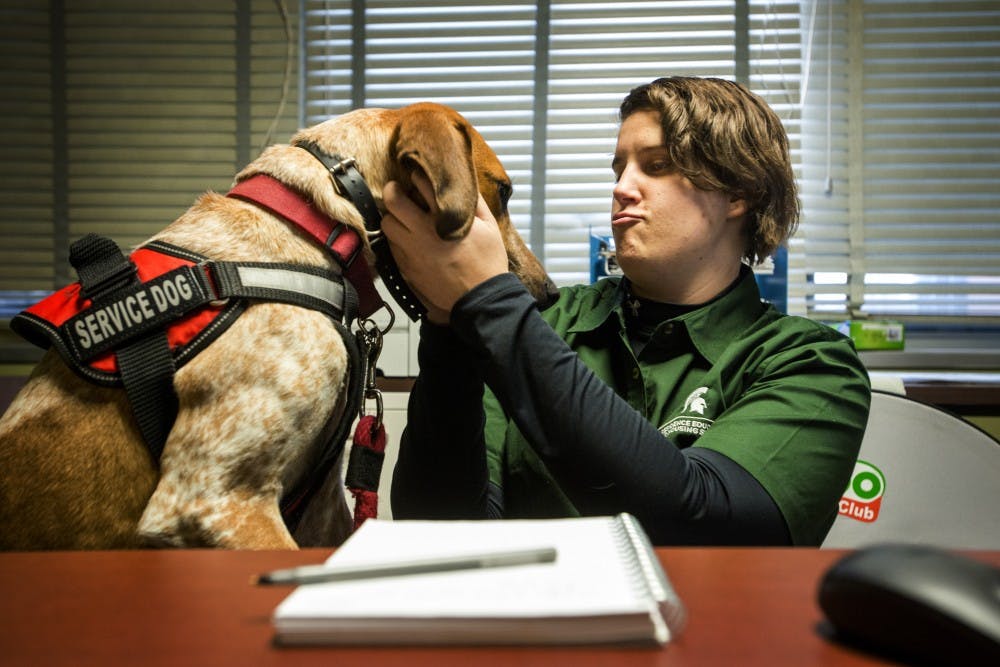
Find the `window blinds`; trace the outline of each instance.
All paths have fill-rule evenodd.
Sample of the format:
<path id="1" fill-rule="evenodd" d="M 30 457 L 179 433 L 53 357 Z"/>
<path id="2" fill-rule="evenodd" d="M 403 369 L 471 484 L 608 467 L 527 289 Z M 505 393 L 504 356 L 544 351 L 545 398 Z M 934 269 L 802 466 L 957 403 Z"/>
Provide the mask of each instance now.
<path id="1" fill-rule="evenodd" d="M 0 12 L 0 60 L 5 63 L 0 72 L 4 96 L 0 109 L 0 189 L 3 198 L 0 222 L 0 297 L 3 290 L 20 289 L 50 290 L 53 285 L 53 240 L 52 231 L 54 189 L 51 60 L 48 2 L 34 1 L 5 3 Z"/>
<path id="2" fill-rule="evenodd" d="M 406 2 L 331 0 L 305 0 L 304 123 L 310 124 L 355 106 L 398 106 L 415 101 L 432 100 L 451 105 L 468 118 L 497 151 L 516 185 L 510 209 L 516 225 L 559 284 L 589 281 L 589 234 L 610 233 L 611 161 L 617 127 L 617 106 L 630 88 L 666 74 L 694 74 L 736 78 L 739 73 L 777 108 L 797 135 L 799 12 L 795 2 L 676 1 L 672 2 L 547 2 L 471 3 L 459 0 L 414 6 Z"/>
<path id="3" fill-rule="evenodd" d="M 803 110 L 804 142 L 802 191 L 807 217 L 800 242 L 808 279 L 792 285 L 796 296 L 806 301 L 810 315 L 835 319 L 852 313 L 898 318 L 917 323 L 1000 324 L 1000 120 L 1000 3 L 962 0 L 821 0 L 803 4 L 803 24 L 815 26 L 808 33 L 813 49 Z"/>
<path id="4" fill-rule="evenodd" d="M 365 0 L 302 0 L 289 6 L 274 0 L 150 2 L 14 0 L 0 8 L 5 98 L 1 107 L 0 294 L 23 304 L 71 278 L 65 255 L 70 241 L 86 231 L 109 233 L 126 247 L 182 213 L 201 190 L 227 188 L 232 173 L 269 141 L 285 141 L 295 128 L 360 106 L 436 99 L 453 105 L 470 118 L 499 152 L 517 185 L 512 207 L 516 224 L 561 284 L 588 280 L 588 234 L 607 233 L 616 106 L 628 88 L 667 73 L 711 74 L 747 82 L 779 112 L 789 131 L 806 216 L 789 254 L 790 310 L 830 320 L 857 313 L 934 323 L 1000 325 L 1000 193 L 1000 5 L 991 1 L 870 0 L 603 2 L 412 3 Z"/>
<path id="5" fill-rule="evenodd" d="M 110 236 L 126 249 L 174 220 L 206 189 L 227 190 L 237 169 L 258 154 L 265 141 L 286 141 L 296 128 L 295 63 L 295 5 L 290 16 L 275 0 L 145 0 L 77 0 L 73 1 L 14 0 L 1 8 L 4 100 L 0 108 L 0 141 L 5 159 L 0 160 L 0 234 L 0 293 L 16 310 L 31 302 L 34 290 L 41 294 L 76 278 L 67 262 L 69 243 L 90 231 Z"/>

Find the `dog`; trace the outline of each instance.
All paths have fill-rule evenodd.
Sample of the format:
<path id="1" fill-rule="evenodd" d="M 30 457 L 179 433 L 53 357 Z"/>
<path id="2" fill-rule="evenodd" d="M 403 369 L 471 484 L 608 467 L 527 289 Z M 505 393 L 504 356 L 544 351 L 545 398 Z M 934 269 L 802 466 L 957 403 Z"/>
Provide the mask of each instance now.
<path id="1" fill-rule="evenodd" d="M 292 532 L 283 518 L 280 506 L 283 494 L 309 476 L 334 425 L 352 420 L 347 398 L 351 361 L 349 342 L 325 313 L 298 305 L 252 300 L 223 333 L 175 371 L 172 381 L 178 407 L 157 463 L 151 456 L 123 389 L 83 380 L 53 348 L 48 349 L 0 421 L 0 549 L 104 549 L 158 547 L 204 547 L 238 549 L 280 549 L 338 545 L 351 533 L 351 520 L 342 480 L 343 452 L 318 485 Z M 452 108 L 427 102 L 396 109 L 358 109 L 296 133 L 287 145 L 271 145 L 235 177 L 236 187 L 260 176 L 280 184 L 316 211 L 354 231 L 361 238 L 361 262 L 374 263 L 373 232 L 366 228 L 365 213 L 334 186 L 331 167 L 321 161 L 324 155 L 351 156 L 379 211 L 383 185 L 393 179 L 414 190 L 409 175 L 419 169 L 430 179 L 441 214 L 435 223 L 442 238 L 460 238 L 469 228 L 480 192 L 500 225 L 512 269 L 541 304 L 554 297 L 555 286 L 512 225 L 506 207 L 512 184 L 497 156 L 471 124 Z M 337 275 L 344 270 L 325 248 L 272 210 L 244 198 L 206 192 L 183 214 L 148 241 L 182 248 L 215 262 L 300 264 Z"/>

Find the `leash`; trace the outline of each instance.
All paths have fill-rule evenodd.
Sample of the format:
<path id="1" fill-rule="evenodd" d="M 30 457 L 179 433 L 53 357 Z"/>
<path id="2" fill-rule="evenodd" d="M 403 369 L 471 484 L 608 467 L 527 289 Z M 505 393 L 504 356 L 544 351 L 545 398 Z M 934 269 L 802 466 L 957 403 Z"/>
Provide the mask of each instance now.
<path id="1" fill-rule="evenodd" d="M 329 475 L 346 442 L 349 428 L 355 415 L 359 416 L 345 474 L 345 485 L 355 499 L 352 530 L 356 530 L 366 519 L 377 517 L 378 489 L 387 438 L 383 422 L 383 405 L 381 393 L 376 384 L 376 362 L 381 351 L 384 331 L 368 318 L 359 321 L 359 329 L 353 337 L 355 344 L 350 344 L 352 337 L 348 329 L 338 322 L 334 323 L 346 343 L 349 359 L 348 365 L 349 371 L 345 412 L 335 432 L 327 441 L 332 444 L 325 449 L 325 455 L 314 469 L 312 474 L 303 480 L 283 498 L 281 505 L 282 518 L 291 533 L 295 531 L 311 498 Z M 365 415 L 365 402 L 372 399 L 377 403 L 375 415 Z"/>
<path id="2" fill-rule="evenodd" d="M 381 393 L 376 384 L 376 366 L 383 342 L 383 332 L 370 320 L 364 320 L 360 325 L 361 346 L 368 352 L 365 359 L 365 384 L 359 411 L 359 420 L 355 430 L 344 483 L 355 499 L 353 527 L 356 531 L 366 519 L 377 517 L 378 491 L 387 438 L 383 420 L 383 402 Z M 376 410 L 374 415 L 364 414 L 367 400 L 375 400 Z"/>

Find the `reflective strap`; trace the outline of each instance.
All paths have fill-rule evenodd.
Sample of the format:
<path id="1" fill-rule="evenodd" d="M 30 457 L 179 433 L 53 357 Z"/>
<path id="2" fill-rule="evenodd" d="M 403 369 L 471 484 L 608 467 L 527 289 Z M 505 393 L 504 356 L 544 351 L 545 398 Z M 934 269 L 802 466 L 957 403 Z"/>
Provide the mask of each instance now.
<path id="1" fill-rule="evenodd" d="M 333 309 L 341 309 L 344 301 L 344 285 L 320 276 L 284 269 L 258 267 L 238 266 L 237 270 L 244 289 L 251 292 L 263 289 L 290 294 L 303 294 L 324 301 Z"/>
<path id="2" fill-rule="evenodd" d="M 223 299 L 233 297 L 278 302 L 301 306 L 322 312 L 338 322 L 349 322 L 356 316 L 357 296 L 352 287 L 340 275 L 321 268 L 286 264 L 229 262 L 208 262 L 203 265 L 215 283 L 215 290 L 218 298 Z"/>
<path id="3" fill-rule="evenodd" d="M 285 219 L 328 249 L 343 269 L 343 274 L 358 293 L 359 305 L 357 310 L 361 316 L 368 317 L 385 305 L 376 288 L 367 261 L 362 257 L 364 242 L 360 234 L 344 223 L 333 219 L 318 210 L 315 205 L 294 190 L 268 175 L 256 174 L 234 185 L 227 196 L 247 201 Z M 372 219 L 378 224 L 380 218 Z"/>

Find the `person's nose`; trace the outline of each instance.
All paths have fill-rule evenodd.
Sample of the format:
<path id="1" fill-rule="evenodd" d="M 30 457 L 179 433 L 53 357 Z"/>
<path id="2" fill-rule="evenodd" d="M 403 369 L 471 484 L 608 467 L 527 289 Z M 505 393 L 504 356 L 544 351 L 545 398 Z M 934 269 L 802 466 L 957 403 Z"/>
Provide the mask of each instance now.
<path id="1" fill-rule="evenodd" d="M 614 200 L 623 207 L 640 200 L 640 195 L 636 179 L 634 177 L 634 170 L 627 166 L 622 172 L 616 182 L 612 192 Z"/>

